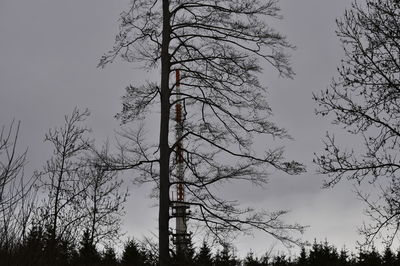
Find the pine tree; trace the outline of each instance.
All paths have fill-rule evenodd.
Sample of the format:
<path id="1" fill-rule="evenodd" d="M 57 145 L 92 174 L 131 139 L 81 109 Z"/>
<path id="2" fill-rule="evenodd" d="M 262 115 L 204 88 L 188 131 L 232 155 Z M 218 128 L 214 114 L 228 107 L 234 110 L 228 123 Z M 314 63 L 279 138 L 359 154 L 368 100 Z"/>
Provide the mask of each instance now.
<path id="1" fill-rule="evenodd" d="M 387 266 L 395 266 L 396 264 L 396 260 L 395 256 L 389 246 L 388 245 L 385 249 L 382 259 L 382 265 Z"/>
<path id="2" fill-rule="evenodd" d="M 254 257 L 254 253 L 253 252 L 249 252 L 244 260 L 243 265 L 244 266 L 261 266 L 259 259 L 256 257 Z"/>
<path id="3" fill-rule="evenodd" d="M 362 266 L 377 266 L 382 265 L 381 260 L 382 262 L 380 254 L 378 253 L 374 247 L 372 247 L 371 251 L 368 252 L 360 250 L 359 257 L 359 265 Z"/>
<path id="4" fill-rule="evenodd" d="M 343 266 L 348 265 L 348 258 L 349 258 L 347 249 L 345 247 L 341 249 L 339 257 L 339 261 L 338 265 L 342 266 L 343 264 Z"/>
<path id="5" fill-rule="evenodd" d="M 147 258 L 145 250 L 141 249 L 137 243 L 133 240 L 129 240 L 125 245 L 122 256 L 121 261 L 121 265 L 126 266 L 130 265 L 139 266 L 144 266 L 148 264 L 146 264 Z"/>
<path id="6" fill-rule="evenodd" d="M 300 255 L 297 261 L 297 265 L 299 266 L 303 266 L 307 265 L 308 261 L 307 260 L 307 254 L 306 250 L 304 246 L 302 246 L 301 249 Z"/>
<path id="7" fill-rule="evenodd" d="M 45 247 L 43 230 L 41 226 L 33 226 L 30 230 L 23 244 L 19 254 L 21 264 L 26 265 L 43 265 L 43 258 L 44 254 L 43 252 Z"/>
<path id="8" fill-rule="evenodd" d="M 270 265 L 269 261 L 270 263 L 270 257 L 268 251 L 265 255 L 260 258 L 260 265 L 263 266 L 268 266 Z"/>
<path id="9" fill-rule="evenodd" d="M 318 266 L 322 265 L 326 266 L 337 265 L 339 260 L 339 256 L 337 251 L 336 248 L 328 244 L 327 240 L 323 243 L 317 243 L 315 240 L 310 251 L 309 258 L 309 263 L 308 265 L 314 266 Z"/>
<path id="10" fill-rule="evenodd" d="M 279 256 L 275 256 L 272 263 L 273 266 L 287 266 L 291 265 L 290 259 L 287 259 L 285 255 L 277 255 Z"/>
<path id="11" fill-rule="evenodd" d="M 199 252 L 195 258 L 195 265 L 198 266 L 209 266 L 213 264 L 213 261 L 210 247 L 209 247 L 205 241 L 203 241 L 203 244 L 200 249 Z"/>
<path id="12" fill-rule="evenodd" d="M 99 254 L 91 240 L 91 235 L 90 230 L 86 229 L 83 234 L 82 239 L 80 243 L 81 246 L 79 250 L 79 263 L 82 265 L 98 265 L 100 261 L 100 254 Z"/>
<path id="13" fill-rule="evenodd" d="M 235 266 L 239 264 L 239 262 L 234 255 L 232 255 L 229 249 L 229 246 L 226 242 L 225 244 L 224 242 L 222 251 L 218 251 L 215 257 L 214 261 L 214 265 L 217 266 Z"/>
<path id="14" fill-rule="evenodd" d="M 107 266 L 116 266 L 118 263 L 116 256 L 115 250 L 111 247 L 106 247 L 106 248 L 103 254 L 102 259 L 102 265 Z"/>

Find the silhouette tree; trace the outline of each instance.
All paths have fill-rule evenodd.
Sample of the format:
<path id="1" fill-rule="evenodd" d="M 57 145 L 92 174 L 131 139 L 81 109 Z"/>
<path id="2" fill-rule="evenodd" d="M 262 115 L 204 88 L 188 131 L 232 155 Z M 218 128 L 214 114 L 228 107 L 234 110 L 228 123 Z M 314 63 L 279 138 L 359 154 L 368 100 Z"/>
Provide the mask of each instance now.
<path id="1" fill-rule="evenodd" d="M 285 255 L 278 255 L 274 257 L 272 263 L 273 266 L 289 266 L 291 263 L 290 259 L 287 259 Z"/>
<path id="2" fill-rule="evenodd" d="M 28 230 L 27 234 L 22 243 L 22 239 L 18 239 L 18 242 L 11 246 L 7 247 L 0 247 L 0 259 L 1 265 L 11 265 L 9 266 L 18 265 L 30 265 L 34 266 L 39 265 L 45 265 L 45 262 L 43 254 L 43 250 L 45 245 L 43 236 L 43 232 L 40 227 L 36 227 L 34 226 Z"/>
<path id="3" fill-rule="evenodd" d="M 345 247 L 341 249 L 338 260 L 338 265 L 341 266 L 343 265 L 344 266 L 349 264 L 349 257 L 348 252 Z"/>
<path id="4" fill-rule="evenodd" d="M 101 265 L 110 266 L 114 266 L 119 265 L 118 262 L 115 251 L 112 247 L 107 246 L 105 249 L 105 250 L 102 257 L 102 261 Z"/>
<path id="5" fill-rule="evenodd" d="M 268 266 L 272 265 L 270 263 L 270 252 L 266 252 L 266 254 L 261 257 L 260 260 L 260 265 L 263 266 Z"/>
<path id="6" fill-rule="evenodd" d="M 359 255 L 359 259 L 358 264 L 361 266 L 377 266 L 381 265 L 381 261 L 382 262 L 380 254 L 378 253 L 374 247 L 372 247 L 370 252 L 360 250 Z"/>
<path id="7" fill-rule="evenodd" d="M 300 251 L 299 257 L 297 261 L 297 265 L 300 266 L 306 266 L 308 261 L 307 262 L 308 257 L 307 259 L 307 254 L 306 250 L 304 246 L 301 247 L 301 253 Z"/>
<path id="8" fill-rule="evenodd" d="M 14 121 L 8 126 L 2 126 L 0 130 L 0 248 L 4 251 L 11 250 L 19 241 L 23 240 L 27 233 L 29 223 L 32 216 L 33 206 L 35 202 L 35 191 L 32 189 L 35 182 L 35 177 L 27 178 L 24 174 L 24 169 L 27 159 L 27 150 L 20 151 L 17 145 L 20 127 L 20 122 L 16 123 Z"/>
<path id="9" fill-rule="evenodd" d="M 20 263 L 22 265 L 44 265 L 44 250 L 46 245 L 44 235 L 43 228 L 39 225 L 35 225 L 31 227 L 31 228 L 20 250 L 19 251 L 22 256 L 19 257 L 21 258 Z"/>
<path id="10" fill-rule="evenodd" d="M 81 124 L 89 114 L 87 110 L 82 112 L 75 108 L 70 116 L 64 116 L 64 125 L 58 128 L 51 129 L 45 136 L 45 140 L 51 143 L 53 147 L 53 157 L 46 164 L 43 170 L 38 174 L 44 194 L 46 195 L 44 206 L 41 207 L 41 214 L 45 222 L 49 242 L 48 247 L 50 252 L 49 257 L 56 259 L 56 254 L 50 254 L 58 249 L 58 244 L 63 245 L 72 243 L 72 240 L 77 240 L 75 235 L 80 229 L 79 225 L 85 215 L 79 207 L 80 200 L 78 198 L 86 188 L 79 187 L 80 181 L 80 174 L 84 167 L 81 160 L 85 152 L 89 150 L 90 144 L 87 134 L 89 130 L 81 125 Z"/>
<path id="11" fill-rule="evenodd" d="M 329 266 L 333 266 L 338 264 L 339 257 L 337 251 L 337 249 L 333 246 L 329 245 L 327 241 L 323 243 L 317 243 L 316 240 L 315 240 L 310 251 L 309 256 L 309 261 L 308 265 L 312 266 L 323 265 Z"/>
<path id="12" fill-rule="evenodd" d="M 239 265 L 240 262 L 237 259 L 232 253 L 232 249 L 228 243 L 224 243 L 222 244 L 223 248 L 221 251 L 217 251 L 217 252 L 214 258 L 214 265 L 217 266 L 235 266 Z"/>
<path id="13" fill-rule="evenodd" d="M 147 261 L 148 261 L 147 255 L 146 252 L 143 248 L 140 248 L 138 244 L 133 240 L 130 240 L 125 244 L 124 249 L 122 255 L 121 261 L 121 265 L 130 265 L 141 266 L 145 266 L 149 265 Z"/>
<path id="14" fill-rule="evenodd" d="M 391 245 L 400 225 L 400 196 L 399 192 L 400 182 L 396 174 L 400 167 L 397 157 L 399 148 L 400 125 L 398 121 L 400 113 L 399 105 L 400 85 L 399 81 L 400 63 L 399 59 L 400 44 L 399 40 L 400 24 L 399 18 L 400 6 L 399 0 L 368 0 L 362 3 L 356 1 L 350 9 L 346 11 L 343 18 L 337 21 L 338 29 L 337 33 L 344 47 L 345 56 L 338 71 L 338 76 L 327 90 L 313 97 L 320 106 L 316 113 L 324 116 L 330 114 L 334 117 L 333 123 L 337 124 L 344 128 L 351 134 L 359 137 L 361 144 L 354 150 L 344 148 L 336 141 L 333 135 L 328 134 L 325 143 L 325 152 L 317 156 L 315 162 L 319 167 L 319 171 L 328 176 L 325 186 L 332 187 L 343 178 L 351 179 L 358 187 L 358 196 L 367 203 L 367 215 L 371 217 L 372 222 L 359 230 L 365 237 L 365 244 L 371 244 L 375 237 L 382 237 L 386 245 Z M 379 202 L 362 191 L 362 186 L 368 182 L 376 185 Z"/>
<path id="15" fill-rule="evenodd" d="M 285 139 L 289 137 L 286 131 L 270 121 L 271 110 L 266 100 L 266 89 L 259 83 L 257 75 L 262 71 L 257 59 L 263 59 L 275 68 L 281 76 L 292 77 L 293 73 L 283 49 L 292 47 L 284 37 L 267 25 L 267 19 L 279 17 L 276 0 L 261 1 L 257 0 L 231 1 L 227 0 L 220 1 L 206 0 L 202 1 L 172 0 L 134 0 L 130 9 L 121 16 L 121 32 L 117 35 L 115 47 L 102 58 L 99 65 L 103 66 L 112 61 L 119 55 L 128 62 L 142 61 L 147 69 L 161 68 L 160 84 L 150 82 L 143 86 L 129 86 L 123 99 L 123 110 L 118 116 L 123 123 L 143 120 L 154 105 L 161 109 L 159 143 L 148 147 L 142 142 L 143 135 L 129 136 L 133 142 L 124 148 L 123 157 L 106 160 L 113 169 L 141 169 L 147 175 L 140 175 L 140 182 L 156 181 L 159 200 L 159 252 L 161 266 L 168 264 L 169 251 L 170 187 L 181 183 L 186 189 L 186 203 L 192 206 L 191 222 L 199 221 L 217 237 L 225 231 L 245 231 L 250 228 L 257 228 L 270 234 L 287 244 L 297 242 L 290 233 L 303 230 L 303 226 L 286 224 L 279 219 L 287 212 L 281 211 L 269 213 L 240 207 L 233 202 L 218 197 L 213 191 L 215 186 L 227 180 L 245 180 L 259 184 L 266 183 L 267 165 L 293 175 L 304 171 L 303 165 L 293 161 L 285 161 L 282 147 L 271 147 L 272 137 Z M 182 137 L 174 141 L 171 135 L 173 128 L 170 122 L 172 108 L 177 103 L 181 104 L 183 117 Z M 184 183 L 175 176 L 173 156 L 181 153 L 186 172 Z M 262 135 L 267 147 L 264 154 L 255 152 L 252 141 L 254 137 Z M 172 73 L 181 73 L 180 83 L 182 90 L 177 89 L 177 83 L 170 78 Z"/>
<path id="16" fill-rule="evenodd" d="M 203 243 L 198 253 L 195 258 L 195 265 L 198 266 L 205 266 L 212 265 L 213 262 L 212 257 L 211 249 L 210 248 L 204 240 Z"/>
<path id="17" fill-rule="evenodd" d="M 172 251 L 171 254 L 171 265 L 181 266 L 190 265 L 195 265 L 195 249 L 191 240 L 190 238 L 187 244 L 186 242 L 186 247 L 184 251 L 178 252 Z"/>
<path id="18" fill-rule="evenodd" d="M 95 246 L 100 243 L 104 246 L 109 242 L 115 242 L 120 236 L 121 218 L 124 214 L 124 204 L 128 195 L 126 190 L 124 193 L 121 189 L 123 182 L 118 176 L 118 172 L 113 172 L 107 171 L 98 164 L 98 160 L 90 158 L 87 163 L 87 167 L 80 174 L 80 190 L 83 193 L 78 197 L 81 199 L 78 203 L 85 217 L 83 221 L 86 225 L 90 235 L 89 239 L 91 244 Z M 107 152 L 105 148 L 103 152 Z"/>
<path id="19" fill-rule="evenodd" d="M 15 203 L 20 195 L 8 194 L 12 192 L 12 187 L 15 187 L 15 182 L 18 182 L 21 176 L 23 176 L 23 168 L 26 163 L 26 151 L 20 154 L 17 153 L 17 143 L 19 132 L 20 126 L 19 122 L 16 127 L 13 121 L 9 127 L 2 126 L 0 133 L 0 158 L 1 162 L 0 167 L 0 211 L 7 207 L 4 206 L 10 202 L 11 204 Z M 16 187 L 19 188 L 18 184 Z"/>
<path id="20" fill-rule="evenodd" d="M 393 266 L 397 265 L 396 261 L 396 257 L 395 256 L 390 248 L 391 247 L 386 247 L 384 251 L 384 253 L 382 257 L 382 265 L 387 266 Z"/>
<path id="21" fill-rule="evenodd" d="M 258 258 L 254 256 L 253 252 L 249 252 L 245 258 L 243 262 L 243 266 L 259 266 L 261 265 Z"/>
<path id="22" fill-rule="evenodd" d="M 100 262 L 101 258 L 99 252 L 97 251 L 95 246 L 91 238 L 91 233 L 89 229 L 88 229 L 84 231 L 82 238 L 80 242 L 79 257 L 79 265 L 83 265 L 88 266 L 93 265 L 98 265 Z"/>

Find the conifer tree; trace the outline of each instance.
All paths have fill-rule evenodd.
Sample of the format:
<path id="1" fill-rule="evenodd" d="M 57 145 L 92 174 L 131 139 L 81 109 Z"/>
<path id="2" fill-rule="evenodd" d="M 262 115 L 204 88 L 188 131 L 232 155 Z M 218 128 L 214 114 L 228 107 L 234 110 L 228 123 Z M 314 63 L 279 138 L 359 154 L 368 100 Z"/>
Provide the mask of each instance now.
<path id="1" fill-rule="evenodd" d="M 348 252 L 345 247 L 343 247 L 340 252 L 338 260 L 339 262 L 338 266 L 339 265 L 344 265 L 342 266 L 348 265 L 349 261 L 348 262 L 349 257 Z"/>
<path id="2" fill-rule="evenodd" d="M 239 264 L 239 262 L 236 257 L 232 254 L 231 249 L 228 243 L 223 243 L 223 248 L 221 251 L 217 251 L 217 254 L 215 255 L 214 262 L 215 266 L 235 266 Z"/>
<path id="3" fill-rule="evenodd" d="M 203 243 L 198 253 L 195 258 L 195 265 L 198 266 L 205 266 L 212 265 L 213 262 L 212 257 L 211 249 L 210 248 L 204 240 Z"/>
<path id="4" fill-rule="evenodd" d="M 258 258 L 256 257 L 254 257 L 254 253 L 253 252 L 249 252 L 245 258 L 243 262 L 243 266 L 259 266 L 261 265 Z"/>
<path id="5" fill-rule="evenodd" d="M 301 253 L 300 251 L 299 257 L 297 261 L 297 265 L 300 266 L 306 266 L 308 261 L 307 254 L 306 250 L 304 246 L 301 247 Z"/>
<path id="6" fill-rule="evenodd" d="M 112 247 L 108 246 L 105 249 L 105 250 L 102 257 L 102 262 L 101 264 L 105 266 L 114 266 L 118 265 L 118 262 L 115 251 Z"/>
<path id="7" fill-rule="evenodd" d="M 137 266 L 147 266 L 147 257 L 146 253 L 143 249 L 139 247 L 139 245 L 136 241 L 132 240 L 130 240 L 126 243 L 125 244 L 124 249 L 122 254 L 121 263 L 122 266 L 134 265 Z"/>
<path id="8" fill-rule="evenodd" d="M 273 260 L 272 265 L 275 266 L 289 266 L 291 263 L 290 259 L 287 259 L 285 255 L 278 255 L 273 258 Z"/>
<path id="9" fill-rule="evenodd" d="M 79 261 L 80 265 L 94 266 L 99 264 L 101 259 L 100 255 L 96 248 L 91 239 L 91 234 L 89 229 L 86 229 L 83 234 L 82 238 L 80 242 L 79 255 Z"/>
<path id="10" fill-rule="evenodd" d="M 21 252 L 20 261 L 22 265 L 29 265 L 27 264 L 35 265 L 39 265 L 43 264 L 44 251 L 45 245 L 43 228 L 39 225 L 33 225 L 30 230 L 22 246 Z"/>
<path id="11" fill-rule="evenodd" d="M 382 265 L 385 266 L 395 266 L 396 264 L 396 258 L 391 249 L 389 246 L 387 246 L 384 251 L 382 258 Z"/>
<path id="12" fill-rule="evenodd" d="M 359 257 L 358 262 L 360 266 L 380 266 L 382 261 L 382 258 L 380 254 L 376 251 L 375 247 L 372 247 L 370 251 L 364 251 L 360 249 L 359 253 Z"/>

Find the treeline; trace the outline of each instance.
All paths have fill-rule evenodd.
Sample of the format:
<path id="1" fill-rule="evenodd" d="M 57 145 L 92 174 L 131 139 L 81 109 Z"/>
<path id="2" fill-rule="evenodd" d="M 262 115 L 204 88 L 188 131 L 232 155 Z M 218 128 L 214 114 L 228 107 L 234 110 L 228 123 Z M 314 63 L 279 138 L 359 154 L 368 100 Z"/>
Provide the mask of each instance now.
<path id="1" fill-rule="evenodd" d="M 269 254 L 259 257 L 255 256 L 252 252 L 249 252 L 246 257 L 241 259 L 236 257 L 226 247 L 220 251 L 212 253 L 210 247 L 204 243 L 197 253 L 193 252 L 193 255 L 185 265 L 202 266 L 210 265 L 215 266 L 303 266 L 391 266 L 400 265 L 400 250 L 395 254 L 388 246 L 381 255 L 375 248 L 368 250 L 359 250 L 357 254 L 351 253 L 344 248 L 339 251 L 335 246 L 331 245 L 327 242 L 315 242 L 309 247 L 303 247 L 299 255 L 297 256 L 277 255 L 273 256 Z"/>
<path id="2" fill-rule="evenodd" d="M 51 241 L 48 233 L 41 228 L 32 228 L 25 241 L 11 250 L 0 250 L 0 264 L 6 266 L 23 265 L 41 265 L 80 266 L 99 265 L 122 266 L 126 265 L 137 266 L 158 266 L 158 253 L 153 245 L 148 245 L 132 240 L 126 242 L 120 255 L 110 245 L 99 251 L 90 241 L 90 233 L 86 231 L 78 245 L 67 241 L 59 241 L 55 247 L 50 247 Z M 359 251 L 357 255 L 345 249 L 339 250 L 326 242 L 315 243 L 310 247 L 301 249 L 299 256 L 273 255 L 267 254 L 258 258 L 250 251 L 245 258 L 237 258 L 227 244 L 220 250 L 214 251 L 205 241 L 199 249 L 191 248 L 187 253 L 185 259 L 175 257 L 171 257 L 171 265 L 176 266 L 279 266 L 393 266 L 400 265 L 400 252 L 395 253 L 388 247 L 381 254 L 373 248 L 368 251 Z"/>
<path id="3" fill-rule="evenodd" d="M 127 241 L 124 246 L 122 254 L 118 257 L 113 247 L 107 246 L 100 252 L 90 240 L 90 234 L 88 230 L 84 232 L 82 238 L 77 245 L 74 241 L 60 240 L 54 242 L 51 237 L 51 233 L 41 228 L 33 227 L 24 242 L 14 246 L 12 250 L 4 248 L 0 249 L 0 265 L 5 266 L 27 265 L 32 266 L 46 266 L 55 265 L 59 266 L 102 265 L 149 265 L 147 266 L 157 265 L 156 254 L 144 246 L 139 244 L 133 240 Z"/>

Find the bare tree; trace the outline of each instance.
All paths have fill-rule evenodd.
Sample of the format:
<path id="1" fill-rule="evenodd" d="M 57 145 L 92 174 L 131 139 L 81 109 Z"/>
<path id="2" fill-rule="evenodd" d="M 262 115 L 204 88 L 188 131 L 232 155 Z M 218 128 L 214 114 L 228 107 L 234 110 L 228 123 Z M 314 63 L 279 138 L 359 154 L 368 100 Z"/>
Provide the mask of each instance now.
<path id="1" fill-rule="evenodd" d="M 176 184 L 184 185 L 187 191 L 186 204 L 190 204 L 193 210 L 190 220 L 204 222 L 207 229 L 217 235 L 226 230 L 245 230 L 253 227 L 269 233 L 286 244 L 296 242 L 289 232 L 303 230 L 302 226 L 283 223 L 280 219 L 284 211 L 269 213 L 240 208 L 236 203 L 219 198 L 215 192 L 214 188 L 225 181 L 242 180 L 264 184 L 267 176 L 267 165 L 292 175 L 305 171 L 302 164 L 292 161 L 285 161 L 282 147 L 267 148 L 264 154 L 255 152 L 252 141 L 255 136 L 263 136 L 267 147 L 271 144 L 272 138 L 289 139 L 287 132 L 270 121 L 271 110 L 266 100 L 266 89 L 259 82 L 257 76 L 262 70 L 257 59 L 264 60 L 274 67 L 282 77 L 291 77 L 293 73 L 283 49 L 292 47 L 284 37 L 267 25 L 267 19 L 280 18 L 275 0 L 262 1 L 256 0 L 230 1 L 226 0 L 217 1 L 207 0 L 196 1 L 178 0 L 133 0 L 130 10 L 122 14 L 120 32 L 117 36 L 114 48 L 100 60 L 100 67 L 111 62 L 119 55 L 128 62 L 142 61 L 147 69 L 161 68 L 160 85 L 150 82 L 143 86 L 129 86 L 123 100 L 123 110 L 118 116 L 124 124 L 142 119 L 153 105 L 161 109 L 159 142 L 154 146 L 145 146 L 141 134 L 128 138 L 134 142 L 124 150 L 119 157 L 109 160 L 110 165 L 120 161 L 114 168 L 125 169 L 139 167 L 146 174 L 139 177 L 141 182 L 156 180 L 159 200 L 159 247 L 160 265 L 168 265 L 169 224 L 170 216 L 169 209 L 171 204 L 170 189 Z M 182 106 L 183 120 L 180 137 L 173 139 L 173 126 L 170 122 L 173 106 L 178 103 Z M 176 154 L 182 154 L 181 159 L 185 165 L 185 182 L 175 176 Z M 181 90 L 177 90 L 177 85 L 170 75 L 178 70 L 181 75 Z"/>
<path id="2" fill-rule="evenodd" d="M 14 181 L 19 179 L 19 177 L 23 176 L 23 169 L 26 162 L 26 150 L 21 154 L 17 154 L 17 142 L 19 133 L 20 121 L 15 128 L 14 120 L 7 129 L 4 125 L 1 129 L 0 136 L 0 154 L 2 158 L 0 166 L 1 166 L 0 179 L 0 202 L 1 206 L 9 202 L 10 201 L 15 203 L 18 199 L 18 195 L 6 195 L 11 192 L 8 186 L 15 187 Z"/>
<path id="3" fill-rule="evenodd" d="M 8 127 L 2 126 L 0 134 L 0 222 L 0 248 L 7 250 L 12 248 L 16 244 L 23 240 L 26 233 L 27 225 L 30 220 L 35 198 L 33 188 L 35 178 L 26 178 L 24 175 L 24 167 L 26 163 L 27 150 L 19 151 L 17 145 L 20 127 L 20 121 L 16 125 L 14 121 Z"/>
<path id="4" fill-rule="evenodd" d="M 44 206 L 42 208 L 50 234 L 49 239 L 51 247 L 54 247 L 58 240 L 74 237 L 72 233 L 77 231 L 77 225 L 84 217 L 84 212 L 78 208 L 79 204 L 79 196 L 87 189 L 81 187 L 79 178 L 81 173 L 85 168 L 85 164 L 81 162 L 85 152 L 89 150 L 90 146 L 90 141 L 87 135 L 89 130 L 81 125 L 90 113 L 86 110 L 82 112 L 75 108 L 70 116 L 64 116 L 64 125 L 50 130 L 45 137 L 45 141 L 50 142 L 53 147 L 53 156 L 46 164 L 43 171 L 37 174 L 40 176 L 41 186 L 46 197 Z"/>
<path id="5" fill-rule="evenodd" d="M 104 167 L 101 167 L 101 163 L 96 163 L 97 159 L 90 161 L 85 171 L 81 174 L 80 178 L 81 186 L 84 191 L 80 197 L 82 199 L 79 203 L 84 213 L 85 213 L 84 226 L 89 232 L 89 243 L 94 246 L 101 244 L 106 247 L 109 241 L 113 242 L 117 241 L 121 234 L 120 228 L 122 223 L 121 218 L 124 214 L 124 204 L 128 195 L 127 191 L 123 192 L 122 189 L 123 183 L 122 179 L 118 177 L 118 173 L 113 171 L 106 171 Z M 107 149 L 103 149 L 103 154 L 107 153 Z"/>
<path id="6" fill-rule="evenodd" d="M 338 69 L 338 77 L 334 79 L 329 89 L 313 97 L 319 105 L 318 114 L 324 116 L 329 114 L 334 117 L 333 123 L 342 126 L 349 133 L 359 137 L 361 144 L 355 149 L 350 150 L 337 143 L 334 136 L 329 134 L 325 142 L 325 152 L 317 156 L 315 162 L 319 167 L 319 171 L 328 176 L 325 186 L 330 188 L 344 178 L 354 181 L 357 189 L 357 193 L 367 204 L 366 214 L 371 218 L 371 223 L 363 226 L 360 231 L 365 236 L 366 244 L 371 244 L 375 238 L 382 237 L 386 244 L 391 245 L 398 232 L 400 224 L 400 180 L 397 172 L 400 168 L 398 159 L 400 143 L 399 141 L 400 129 L 399 119 L 400 115 L 399 103 L 400 97 L 400 2 L 393 0 L 368 0 L 364 2 L 358 1 L 353 3 L 351 8 L 345 12 L 344 17 L 337 21 L 338 28 L 337 33 L 344 47 L 345 55 L 341 65 Z M 372 183 L 377 194 L 375 199 L 363 191 L 362 187 L 367 183 Z"/>

